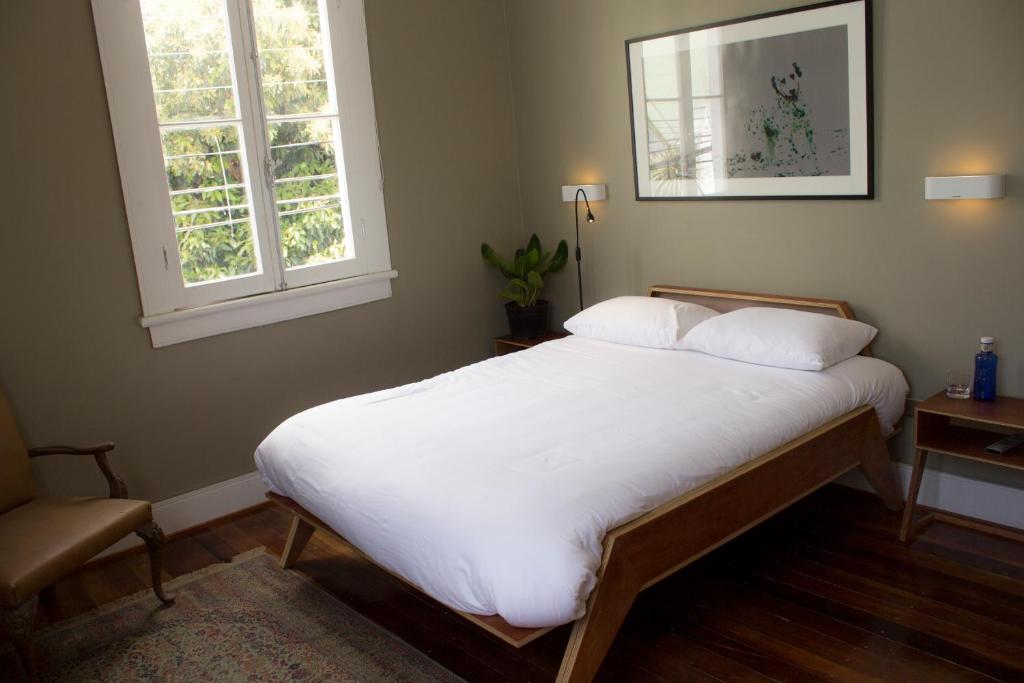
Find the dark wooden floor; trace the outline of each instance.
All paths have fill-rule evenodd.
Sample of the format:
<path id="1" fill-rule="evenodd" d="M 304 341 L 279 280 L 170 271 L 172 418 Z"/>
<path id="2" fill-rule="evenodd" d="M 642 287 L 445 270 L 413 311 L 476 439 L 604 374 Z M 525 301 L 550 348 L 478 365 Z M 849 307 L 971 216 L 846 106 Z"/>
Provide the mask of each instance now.
<path id="1" fill-rule="evenodd" d="M 831 485 L 641 595 L 602 669 L 601 680 L 656 681 L 721 680 L 838 680 L 865 681 L 1024 680 L 1024 547 L 1007 540 L 944 524 L 934 524 L 908 548 L 897 542 L 898 514 L 888 513 L 874 496 Z M 349 605 L 470 681 L 542 681 L 554 679 L 568 634 L 566 626 L 517 651 L 501 643 L 453 613 L 333 543 L 316 536 L 296 567 Z M 268 507 L 172 541 L 167 552 L 167 572 L 172 576 L 185 574 L 262 544 L 277 555 L 282 549 L 290 518 L 282 511 Z M 144 555 L 133 555 L 88 568 L 57 586 L 55 601 L 45 609 L 52 620 L 72 615 L 148 586 Z"/>

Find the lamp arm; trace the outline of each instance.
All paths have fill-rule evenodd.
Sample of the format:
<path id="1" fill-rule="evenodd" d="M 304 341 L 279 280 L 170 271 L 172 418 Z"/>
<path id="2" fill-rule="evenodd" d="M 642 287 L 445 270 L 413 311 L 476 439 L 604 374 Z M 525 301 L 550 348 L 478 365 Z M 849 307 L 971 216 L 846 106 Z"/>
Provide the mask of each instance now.
<path id="1" fill-rule="evenodd" d="M 578 202 L 580 194 L 582 194 L 587 208 L 588 214 L 591 213 L 591 208 L 589 205 L 589 201 L 586 193 L 584 189 L 581 187 L 577 189 L 575 201 Z"/>
<path id="2" fill-rule="evenodd" d="M 581 267 L 582 253 L 580 245 L 579 220 L 578 211 L 578 203 L 581 193 L 587 207 L 588 215 L 590 215 L 591 211 L 586 193 L 581 186 L 577 190 L 574 201 L 575 227 L 576 237 L 575 256 L 577 264 L 578 294 L 579 292 L 579 307 L 582 312 L 584 307 L 582 291 L 582 280 Z"/>

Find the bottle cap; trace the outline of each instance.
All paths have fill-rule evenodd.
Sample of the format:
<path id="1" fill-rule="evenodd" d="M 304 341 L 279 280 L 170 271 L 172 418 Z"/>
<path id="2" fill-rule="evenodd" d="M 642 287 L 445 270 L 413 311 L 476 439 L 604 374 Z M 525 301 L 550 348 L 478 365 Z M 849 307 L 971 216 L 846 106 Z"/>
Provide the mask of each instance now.
<path id="1" fill-rule="evenodd" d="M 980 342 L 982 344 L 989 345 L 993 345 L 995 341 L 995 338 L 990 336 L 985 336 L 987 337 L 981 337 Z"/>

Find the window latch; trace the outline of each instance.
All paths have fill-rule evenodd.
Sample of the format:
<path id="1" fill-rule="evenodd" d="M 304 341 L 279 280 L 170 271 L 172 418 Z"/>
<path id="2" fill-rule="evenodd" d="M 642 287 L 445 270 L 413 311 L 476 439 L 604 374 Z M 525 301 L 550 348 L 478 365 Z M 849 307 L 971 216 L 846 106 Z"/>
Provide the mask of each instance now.
<path id="1" fill-rule="evenodd" d="M 274 187 L 274 166 L 271 157 L 264 158 L 265 181 L 269 190 L 273 193 Z"/>

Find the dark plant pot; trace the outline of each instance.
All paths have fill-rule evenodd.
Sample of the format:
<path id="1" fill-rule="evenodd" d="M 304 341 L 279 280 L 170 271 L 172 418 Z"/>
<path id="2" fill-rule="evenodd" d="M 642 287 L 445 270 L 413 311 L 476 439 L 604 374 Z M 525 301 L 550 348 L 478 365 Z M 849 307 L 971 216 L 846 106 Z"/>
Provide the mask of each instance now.
<path id="1" fill-rule="evenodd" d="M 509 302 L 505 306 L 509 322 L 510 333 L 512 337 L 519 339 L 529 339 L 539 337 L 547 331 L 548 301 L 539 299 L 533 306 L 521 307 L 513 302 Z"/>

